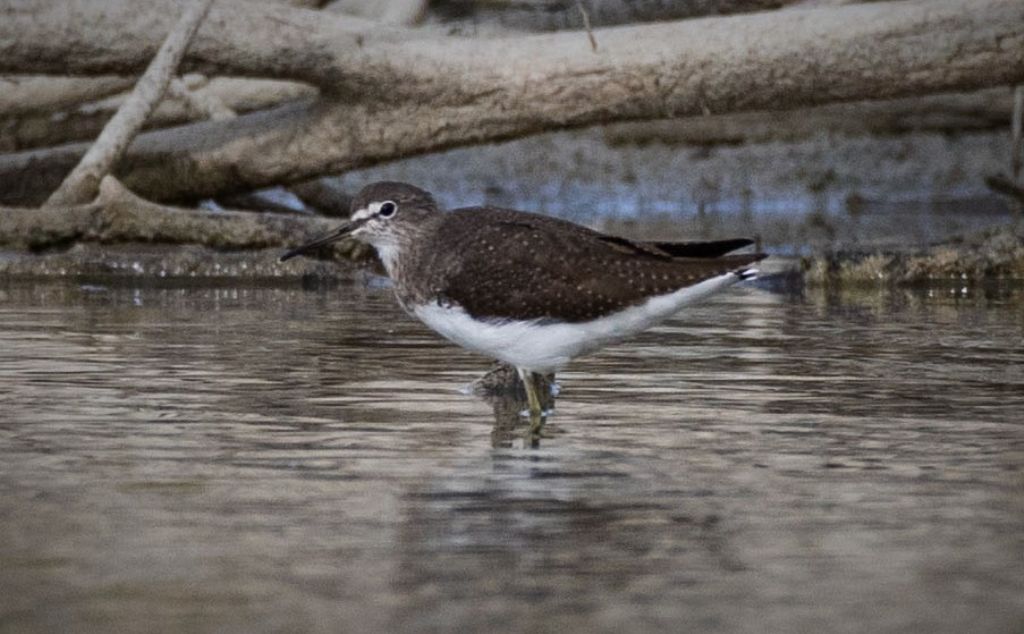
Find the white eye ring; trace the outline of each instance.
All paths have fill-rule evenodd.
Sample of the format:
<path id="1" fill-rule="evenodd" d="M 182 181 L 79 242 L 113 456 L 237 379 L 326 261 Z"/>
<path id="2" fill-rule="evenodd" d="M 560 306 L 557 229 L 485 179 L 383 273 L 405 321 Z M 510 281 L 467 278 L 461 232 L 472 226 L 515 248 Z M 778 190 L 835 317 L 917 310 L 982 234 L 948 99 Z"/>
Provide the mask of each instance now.
<path id="1" fill-rule="evenodd" d="M 384 201 L 380 206 L 378 211 L 378 215 L 384 218 L 388 218 L 392 216 L 396 213 L 398 208 L 396 203 L 392 201 Z"/>

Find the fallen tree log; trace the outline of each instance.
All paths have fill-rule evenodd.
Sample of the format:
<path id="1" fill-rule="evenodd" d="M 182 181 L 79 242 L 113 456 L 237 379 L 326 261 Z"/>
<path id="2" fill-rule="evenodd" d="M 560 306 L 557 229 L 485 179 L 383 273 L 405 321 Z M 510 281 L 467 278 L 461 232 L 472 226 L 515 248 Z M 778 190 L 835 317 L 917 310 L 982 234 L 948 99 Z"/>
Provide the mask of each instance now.
<path id="1" fill-rule="evenodd" d="M 107 177 L 101 183 L 98 197 L 88 204 L 43 208 L 22 208 L 0 207 L 0 244 L 22 249 L 38 250 L 81 241 L 107 243 L 131 242 L 205 245 L 217 249 L 252 249 L 293 246 L 337 228 L 338 221 L 324 217 L 225 210 L 215 212 L 160 205 L 139 198 L 112 177 Z M 355 260 L 371 258 L 372 250 L 354 241 L 342 241 L 334 250 L 335 255 Z"/>
<path id="2" fill-rule="evenodd" d="M 678 70 L 694 71 L 713 61 L 726 68 L 739 61 L 755 66 L 771 61 L 795 63 L 795 68 L 775 67 L 762 81 L 782 80 L 781 89 L 790 77 L 845 58 L 848 70 L 891 79 L 917 80 L 888 70 L 942 52 L 955 82 L 970 67 L 984 77 L 1019 77 L 1022 5 L 1018 0 L 977 0 L 968 6 L 960 0 L 917 0 L 770 12 L 599 30 L 603 51 L 598 55 L 581 55 L 587 38 L 579 33 L 567 32 L 483 41 L 471 38 L 437 37 L 428 32 L 383 27 L 376 22 L 314 10 L 239 0 L 218 0 L 183 62 L 183 68 L 213 75 L 254 76 L 308 81 L 332 92 L 360 100 L 440 97 L 447 92 L 458 100 L 474 85 L 509 77 L 509 71 L 527 71 L 527 77 L 647 70 L 645 64 L 665 66 L 667 85 Z M 109 0 L 100 4 L 89 0 L 21 0 L 0 10 L 0 72 L 80 74 L 114 73 L 135 74 L 145 67 L 173 22 L 175 0 Z M 895 41 L 856 49 L 833 48 L 870 38 L 890 38 Z M 979 49 L 992 61 L 1010 61 L 1009 69 L 975 66 Z M 986 85 L 1010 83 L 1017 80 L 1004 78 Z M 815 80 L 824 80 L 820 72 L 811 72 Z M 892 95 L 903 94 L 894 83 Z M 883 51 L 896 57 L 878 57 Z"/>
<path id="3" fill-rule="evenodd" d="M 249 0 L 218 0 L 184 61 L 183 68 L 211 75 L 229 75 L 300 80 L 342 93 L 347 88 L 357 92 L 376 82 L 386 72 L 412 80 L 416 76 L 401 69 L 418 57 L 416 42 L 436 39 L 437 32 L 381 26 L 380 22 L 337 12 Z M 173 25 L 177 5 L 175 0 L 11 0 L 0 7 L 0 72 L 66 74 L 96 74 L 102 72 L 137 76 L 156 52 L 157 43 Z M 609 24 L 649 18 L 670 19 L 758 10 L 791 4 L 796 0 L 701 0 L 680 8 L 623 5 L 619 9 L 608 8 Z M 380 3 L 367 2 L 371 15 L 381 15 Z M 295 2 L 309 7 L 316 3 Z"/>
<path id="4" fill-rule="evenodd" d="M 1024 81 L 1024 4 L 1017 0 L 977 0 L 968 7 L 958 0 L 925 0 L 786 11 L 597 30 L 601 50 L 594 54 L 582 33 L 561 33 L 482 41 L 453 38 L 381 43 L 349 37 L 346 45 L 329 45 L 315 62 L 297 59 L 307 46 L 271 38 L 271 46 L 252 56 L 229 47 L 239 35 L 222 23 L 220 31 L 201 30 L 192 64 L 249 73 L 291 71 L 308 76 L 344 75 L 350 99 L 301 102 L 223 122 L 208 122 L 142 135 L 136 140 L 117 173 L 132 190 L 153 199 L 191 198 L 297 181 L 424 152 L 588 124 L 764 109 L 779 110 L 828 103 L 980 88 Z M 53 188 L 53 176 L 69 168 L 85 146 L 68 146 L 0 157 L 0 202 L 34 202 Z M 76 70 L 109 71 L 113 61 L 135 59 L 124 47 L 81 55 Z M 313 12 L 270 5 L 260 8 L 315 15 L 324 23 L 308 39 L 315 43 L 340 26 Z M 124 27 L 115 24 L 90 27 L 111 32 Z M 216 46 L 209 41 L 219 32 L 227 39 Z"/>

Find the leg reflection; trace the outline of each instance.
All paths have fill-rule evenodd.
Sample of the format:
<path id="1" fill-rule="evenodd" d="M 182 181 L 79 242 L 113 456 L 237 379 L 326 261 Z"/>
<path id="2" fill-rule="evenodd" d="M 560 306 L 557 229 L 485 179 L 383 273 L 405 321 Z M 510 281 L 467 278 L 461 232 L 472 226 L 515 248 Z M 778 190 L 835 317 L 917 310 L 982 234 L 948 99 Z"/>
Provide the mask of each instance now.
<path id="1" fill-rule="evenodd" d="M 518 370 L 511 366 L 499 364 L 472 385 L 473 392 L 493 405 L 495 424 L 492 434 L 492 447 L 511 447 L 521 442 L 522 446 L 537 447 L 544 434 L 544 427 L 548 413 L 554 409 L 555 399 L 553 391 L 554 375 L 544 375 Z"/>

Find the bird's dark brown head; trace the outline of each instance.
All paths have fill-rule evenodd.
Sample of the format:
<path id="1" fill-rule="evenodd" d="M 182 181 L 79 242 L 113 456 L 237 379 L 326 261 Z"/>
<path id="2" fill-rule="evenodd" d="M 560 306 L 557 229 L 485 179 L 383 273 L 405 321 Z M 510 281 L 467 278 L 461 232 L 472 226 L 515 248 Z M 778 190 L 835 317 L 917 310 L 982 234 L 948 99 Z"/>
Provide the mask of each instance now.
<path id="1" fill-rule="evenodd" d="M 406 183 L 389 181 L 379 181 L 366 186 L 353 198 L 350 209 L 350 214 L 354 217 L 362 211 L 368 210 L 372 204 L 391 201 L 401 208 L 405 206 L 434 211 L 437 210 L 437 205 L 432 195 L 428 192 L 412 185 Z"/>
<path id="2" fill-rule="evenodd" d="M 402 246 L 414 240 L 416 235 L 429 223 L 429 219 L 438 213 L 437 204 L 430 193 L 406 183 L 382 181 L 371 184 L 363 188 L 352 201 L 350 221 L 336 231 L 292 250 L 283 255 L 281 259 L 286 260 L 295 256 L 332 243 L 348 236 L 374 246 L 387 267 L 390 260 L 394 260 Z"/>

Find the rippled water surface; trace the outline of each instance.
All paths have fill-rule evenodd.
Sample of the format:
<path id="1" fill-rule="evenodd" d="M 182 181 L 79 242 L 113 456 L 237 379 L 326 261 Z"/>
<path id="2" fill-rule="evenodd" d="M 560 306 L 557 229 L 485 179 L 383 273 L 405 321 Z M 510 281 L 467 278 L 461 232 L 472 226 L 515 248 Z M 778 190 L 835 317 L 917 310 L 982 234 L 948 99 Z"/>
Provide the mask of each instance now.
<path id="1" fill-rule="evenodd" d="M 446 344 L 398 310 L 388 291 L 354 283 L 332 288 L 12 284 L 0 285 L 0 629 L 7 631 L 717 631 L 874 631 L 1011 632 L 1024 628 L 1024 303 L 1020 290 L 931 290 L 792 297 L 740 289 L 634 341 L 578 361 L 559 377 L 562 391 L 539 447 L 529 448 L 510 406 L 458 391 L 489 368 L 489 362 Z"/>

